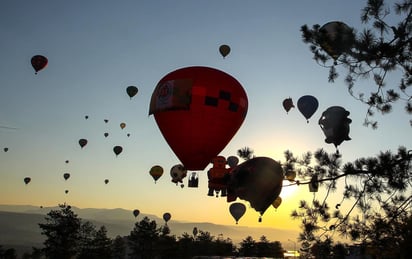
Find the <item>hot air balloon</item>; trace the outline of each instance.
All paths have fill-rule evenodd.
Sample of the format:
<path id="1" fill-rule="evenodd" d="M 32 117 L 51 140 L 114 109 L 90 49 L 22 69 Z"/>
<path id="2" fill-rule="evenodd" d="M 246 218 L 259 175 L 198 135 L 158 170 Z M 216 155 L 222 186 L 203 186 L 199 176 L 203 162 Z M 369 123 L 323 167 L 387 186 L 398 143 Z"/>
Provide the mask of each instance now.
<path id="1" fill-rule="evenodd" d="M 110 121 L 108 119 L 104 119 L 104 122 L 107 123 Z"/>
<path id="2" fill-rule="evenodd" d="M 120 128 L 123 129 L 126 127 L 126 123 L 120 123 Z"/>
<path id="3" fill-rule="evenodd" d="M 199 66 L 182 68 L 169 73 L 159 81 L 151 97 L 149 115 L 153 114 L 160 130 L 169 145 L 186 169 L 195 171 L 204 169 L 214 157 L 218 155 L 228 143 L 242 124 L 247 112 L 248 100 L 245 91 L 237 80 L 224 72 L 212 68 Z"/>
<path id="4" fill-rule="evenodd" d="M 110 134 L 106 132 L 105 134 L 104 132 L 104 137 L 108 137 L 109 135 Z"/>
<path id="5" fill-rule="evenodd" d="M 109 179 L 105 179 L 104 181 L 106 185 L 107 184 L 109 183 Z"/>
<path id="6" fill-rule="evenodd" d="M 329 55 L 336 61 L 341 54 L 350 50 L 353 45 L 354 41 L 354 35 L 352 30 L 349 26 L 342 22 L 338 21 L 332 21 L 323 25 L 319 30 L 319 35 L 318 40 L 319 44 L 325 52 Z"/>
<path id="7" fill-rule="evenodd" d="M 40 55 L 36 55 L 32 57 L 31 60 L 32 67 L 34 68 L 35 72 L 36 75 L 38 72 L 46 67 L 48 63 L 48 59 L 44 56 Z"/>
<path id="8" fill-rule="evenodd" d="M 293 103 L 292 97 L 291 99 L 290 97 L 285 99 L 284 99 L 282 103 L 283 106 L 287 113 L 288 113 L 290 109 L 295 107 Z"/>
<path id="9" fill-rule="evenodd" d="M 88 142 L 87 139 L 80 139 L 78 143 L 79 143 L 80 147 L 82 148 L 87 145 Z"/>
<path id="10" fill-rule="evenodd" d="M 217 198 L 220 191 L 223 198 L 227 195 L 227 189 L 226 180 L 230 170 L 229 168 L 226 168 L 226 162 L 227 164 L 225 157 L 221 156 L 218 156 L 212 159 L 212 161 L 213 167 L 209 169 L 207 174 L 209 179 L 208 184 L 208 196 L 214 196 L 214 191 L 216 194 Z"/>
<path id="11" fill-rule="evenodd" d="M 136 210 L 133 210 L 133 214 L 135 218 L 140 214 L 140 211 L 138 209 L 134 209 Z"/>
<path id="12" fill-rule="evenodd" d="M 124 149 L 120 146 L 115 146 L 113 149 L 113 151 L 117 157 L 123 150 Z"/>
<path id="13" fill-rule="evenodd" d="M 229 156 L 227 159 L 227 164 L 230 166 L 228 167 L 232 168 L 238 165 L 239 160 L 237 156 Z"/>
<path id="14" fill-rule="evenodd" d="M 350 125 L 349 125 L 352 121 L 349 117 L 350 112 L 339 106 L 331 106 L 323 112 L 321 117 L 318 122 L 326 137 L 325 142 L 328 143 L 333 143 L 336 149 L 338 145 L 340 145 L 344 140 L 348 141 L 352 139 L 349 137 Z"/>
<path id="15" fill-rule="evenodd" d="M 196 172 L 192 172 L 192 173 L 189 179 L 188 180 L 188 187 L 192 188 L 196 188 L 198 187 L 199 177 L 198 179 L 198 174 Z"/>
<path id="16" fill-rule="evenodd" d="M 167 212 L 163 214 L 163 218 L 166 224 L 167 224 L 167 223 L 171 218 L 171 214 Z"/>
<path id="17" fill-rule="evenodd" d="M 233 169 L 230 173 L 227 182 L 227 201 L 230 202 L 235 201 L 237 197 L 243 200 L 249 201 L 252 208 L 253 208 L 262 215 L 266 210 L 280 194 L 282 188 L 282 184 L 284 176 L 283 170 L 280 164 L 271 158 L 265 157 L 256 157 L 242 163 Z"/>
<path id="18" fill-rule="evenodd" d="M 30 184 L 31 178 L 29 177 L 25 177 L 24 179 L 24 183 L 27 185 L 29 182 Z"/>
<path id="19" fill-rule="evenodd" d="M 64 173 L 63 176 L 65 180 L 68 180 L 70 178 L 70 174 L 68 173 Z"/>
<path id="20" fill-rule="evenodd" d="M 65 193 L 68 194 L 69 190 L 65 190 Z"/>
<path id="21" fill-rule="evenodd" d="M 187 176 L 187 171 L 183 165 L 179 164 L 175 165 L 170 169 L 170 174 L 172 178 L 172 182 L 177 184 L 180 183 L 178 182 L 183 183 L 183 179 Z"/>
<path id="22" fill-rule="evenodd" d="M 68 164 L 69 162 L 69 160 L 65 160 L 65 163 Z"/>
<path id="23" fill-rule="evenodd" d="M 156 184 L 156 182 L 163 174 L 163 170 L 164 171 L 162 167 L 158 165 L 156 165 L 152 167 L 149 172 L 150 174 L 153 178 Z"/>
<path id="24" fill-rule="evenodd" d="M 233 218 L 235 219 L 236 223 L 237 225 L 239 220 L 243 215 L 244 215 L 246 211 L 246 207 L 243 203 L 235 202 L 230 205 L 229 210 Z"/>
<path id="25" fill-rule="evenodd" d="M 4 149 L 3 147 L 4 152 L 8 152 L 9 148 L 5 147 Z"/>
<path id="26" fill-rule="evenodd" d="M 299 110 L 306 119 L 308 123 L 311 117 L 316 111 L 318 107 L 319 104 L 317 99 L 313 96 L 309 95 L 304 95 L 298 99 L 297 105 Z"/>
<path id="27" fill-rule="evenodd" d="M 272 204 L 272 206 L 276 209 L 281 205 L 282 201 L 281 197 L 279 195 L 274 201 Z"/>
<path id="28" fill-rule="evenodd" d="M 295 180 L 296 176 L 296 172 L 292 170 L 288 170 L 285 174 L 285 178 L 289 181 L 293 182 Z"/>
<path id="29" fill-rule="evenodd" d="M 85 116 L 86 121 L 89 117 L 88 115 L 85 115 Z"/>
<path id="30" fill-rule="evenodd" d="M 220 53 L 223 57 L 224 58 L 229 54 L 231 49 L 230 48 L 229 46 L 224 44 L 225 45 L 221 45 L 219 48 L 219 51 Z"/>
<path id="31" fill-rule="evenodd" d="M 130 133 L 127 133 L 127 137 L 130 137 Z"/>
<path id="32" fill-rule="evenodd" d="M 138 88 L 135 86 L 128 86 L 126 89 L 126 91 L 128 95 L 130 98 L 131 100 L 138 92 Z"/>

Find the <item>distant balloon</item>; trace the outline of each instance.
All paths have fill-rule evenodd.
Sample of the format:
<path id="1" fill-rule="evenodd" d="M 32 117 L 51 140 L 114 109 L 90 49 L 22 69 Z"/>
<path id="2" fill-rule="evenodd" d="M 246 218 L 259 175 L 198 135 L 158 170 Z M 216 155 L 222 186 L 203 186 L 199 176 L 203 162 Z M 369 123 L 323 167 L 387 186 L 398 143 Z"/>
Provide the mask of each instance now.
<path id="1" fill-rule="evenodd" d="M 113 149 L 113 151 L 117 157 L 123 150 L 124 149 L 120 146 L 115 146 Z"/>
<path id="2" fill-rule="evenodd" d="M 266 210 L 280 194 L 282 188 L 282 184 L 284 176 L 283 170 L 280 164 L 271 158 L 265 157 L 256 157 L 242 163 L 233 169 L 229 175 L 229 178 L 227 184 L 227 201 L 229 202 L 234 201 L 238 197 L 243 200 L 249 201 L 252 208 L 253 208 L 262 215 Z"/>
<path id="3" fill-rule="evenodd" d="M 132 211 L 134 212 L 133 213 L 134 217 L 137 217 L 140 213 L 141 212 L 137 209 L 136 209 Z"/>
<path id="4" fill-rule="evenodd" d="M 221 45 L 219 48 L 219 51 L 220 53 L 223 57 L 224 58 L 229 54 L 231 49 L 230 48 L 229 46 L 224 44 L 225 45 Z"/>
<path id="5" fill-rule="evenodd" d="M 219 154 L 230 141 L 242 124 L 247 112 L 248 104 L 246 93 L 240 83 L 233 77 L 219 70 L 207 67 L 186 67 L 174 71 L 163 77 L 156 86 L 151 98 L 149 114 L 153 114 L 157 124 L 164 138 L 186 169 L 195 171 L 202 170 L 209 164 L 211 160 Z"/>
<path id="6" fill-rule="evenodd" d="M 299 110 L 306 119 L 308 123 L 311 117 L 316 111 L 318 109 L 318 105 L 319 105 L 318 101 L 314 96 L 308 95 L 306 95 L 299 98 L 297 104 Z"/>
<path id="7" fill-rule="evenodd" d="M 138 88 L 135 86 L 128 86 L 126 89 L 126 91 L 128 95 L 130 98 L 131 100 L 138 92 Z"/>
<path id="8" fill-rule="evenodd" d="M 123 129 L 126 127 L 126 123 L 120 123 L 120 128 Z"/>
<path id="9" fill-rule="evenodd" d="M 80 139 L 79 142 L 80 147 L 82 148 L 87 145 L 88 142 L 87 139 Z"/>
<path id="10" fill-rule="evenodd" d="M 64 173 L 63 176 L 65 180 L 68 180 L 70 178 L 70 174 L 68 173 Z"/>
<path id="11" fill-rule="evenodd" d="M 27 185 L 29 182 L 30 184 L 31 178 L 29 177 L 25 177 L 24 179 L 24 183 Z"/>
<path id="12" fill-rule="evenodd" d="M 107 137 L 109 136 L 109 133 L 105 132 L 107 133 L 104 133 L 104 136 Z"/>
<path id="13" fill-rule="evenodd" d="M 167 212 L 163 214 L 163 218 L 166 223 L 171 219 L 171 214 Z"/>
<path id="14" fill-rule="evenodd" d="M 183 179 L 187 176 L 187 171 L 183 165 L 179 164 L 175 165 L 170 169 L 170 174 L 172 178 L 172 182 L 177 184 L 180 183 L 178 182 L 183 183 Z"/>
<path id="15" fill-rule="evenodd" d="M 230 205 L 229 210 L 233 218 L 235 219 L 236 223 L 237 225 L 239 220 L 243 215 L 244 215 L 246 211 L 246 207 L 243 203 L 235 202 Z"/>
<path id="16" fill-rule="evenodd" d="M 295 107 L 293 103 L 292 97 L 291 99 L 290 97 L 285 99 L 284 99 L 282 104 L 284 108 L 287 111 L 285 112 L 289 112 L 290 109 Z"/>
<path id="17" fill-rule="evenodd" d="M 274 201 L 272 204 L 272 206 L 276 209 L 281 205 L 282 201 L 281 197 L 279 195 Z"/>
<path id="18" fill-rule="evenodd" d="M 291 181 L 291 182 L 295 180 L 296 176 L 296 172 L 292 170 L 288 170 L 285 174 L 285 178 L 289 181 Z"/>
<path id="19" fill-rule="evenodd" d="M 104 122 L 107 123 L 110 121 L 108 119 L 104 119 Z"/>
<path id="20" fill-rule="evenodd" d="M 69 162 L 69 160 L 66 160 L 65 163 L 68 164 Z"/>
<path id="21" fill-rule="evenodd" d="M 227 159 L 227 163 L 231 169 L 232 168 L 234 167 L 238 164 L 239 160 L 238 157 L 234 156 L 229 156 Z"/>
<path id="22" fill-rule="evenodd" d="M 6 147 L 2 150 L 4 150 L 4 152 L 8 152 L 9 148 Z"/>
<path id="23" fill-rule="evenodd" d="M 156 184 L 156 182 L 163 174 L 163 170 L 164 171 L 162 167 L 158 165 L 156 165 L 151 168 L 149 174 L 150 172 L 150 174 L 153 178 Z"/>
<path id="24" fill-rule="evenodd" d="M 35 72 L 36 75 L 38 72 L 46 67 L 48 63 L 48 59 L 44 56 L 40 55 L 36 55 L 32 57 L 31 60 L 32 67 L 34 68 Z"/>
<path id="25" fill-rule="evenodd" d="M 69 190 L 65 190 L 65 193 L 68 194 Z"/>
<path id="26" fill-rule="evenodd" d="M 318 122 L 326 137 L 325 142 L 328 143 L 333 143 L 336 147 L 346 140 L 347 141 L 352 140 L 349 136 L 350 127 L 349 125 L 352 121 L 349 117 L 350 112 L 339 106 L 331 106 L 323 112 L 321 117 Z"/>
<path id="27" fill-rule="evenodd" d="M 130 133 L 127 133 L 127 137 L 130 137 Z"/>
<path id="28" fill-rule="evenodd" d="M 337 21 L 333 21 L 325 24 L 319 29 L 320 35 L 318 39 L 319 43 L 323 50 L 335 60 L 337 60 L 340 55 L 350 50 L 353 45 L 354 41 L 354 35 L 351 28 L 343 22 Z"/>
<path id="29" fill-rule="evenodd" d="M 109 183 L 109 179 L 105 179 L 104 181 L 106 185 L 107 184 Z"/>
<path id="30" fill-rule="evenodd" d="M 87 114 L 85 117 L 86 121 L 89 117 Z"/>

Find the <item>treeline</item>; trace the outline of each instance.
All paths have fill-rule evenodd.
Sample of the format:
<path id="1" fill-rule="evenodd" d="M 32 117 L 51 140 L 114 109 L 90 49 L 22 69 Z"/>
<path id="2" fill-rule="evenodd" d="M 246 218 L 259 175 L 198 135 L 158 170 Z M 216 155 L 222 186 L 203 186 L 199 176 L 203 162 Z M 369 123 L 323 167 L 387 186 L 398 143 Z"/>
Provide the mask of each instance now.
<path id="1" fill-rule="evenodd" d="M 221 235 L 215 237 L 208 232 L 194 228 L 192 234 L 184 233 L 180 236 L 172 235 L 167 224 L 158 226 L 155 220 L 150 220 L 147 216 L 137 222 L 128 236 L 111 238 L 107 236 L 107 230 L 105 226 L 97 227 L 88 221 L 84 221 L 75 214 L 69 205 L 61 204 L 58 210 L 51 210 L 45 217 L 45 223 L 40 223 L 41 233 L 45 238 L 42 248 L 33 247 L 31 252 L 24 253 L 21 258 L 26 259 L 30 258 L 35 259 L 39 258 L 62 259 L 77 258 L 98 259 L 113 258 L 119 259 L 128 258 L 137 258 L 141 259 L 152 258 L 160 259 L 165 258 L 170 259 L 177 258 L 182 259 L 197 256 L 228 256 L 267 257 L 282 258 L 285 251 L 279 241 L 270 242 L 264 235 L 257 241 L 250 236 L 246 237 L 237 247 L 230 238 L 225 238 Z M 4 249 L 0 245 L 0 259 L 4 258 L 11 259 L 18 258 L 15 248 Z"/>

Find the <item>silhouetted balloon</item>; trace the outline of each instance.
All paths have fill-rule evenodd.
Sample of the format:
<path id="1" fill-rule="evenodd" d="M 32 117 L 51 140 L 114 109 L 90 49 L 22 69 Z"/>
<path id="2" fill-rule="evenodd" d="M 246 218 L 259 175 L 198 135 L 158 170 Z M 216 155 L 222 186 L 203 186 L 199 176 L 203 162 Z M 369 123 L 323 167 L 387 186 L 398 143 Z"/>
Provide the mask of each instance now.
<path id="1" fill-rule="evenodd" d="M 281 197 L 279 195 L 274 201 L 272 204 L 272 206 L 276 209 L 281 205 L 282 201 Z"/>
<path id="2" fill-rule="evenodd" d="M 8 152 L 9 148 L 5 147 L 4 149 L 3 147 L 4 152 Z"/>
<path id="3" fill-rule="evenodd" d="M 80 139 L 79 142 L 80 147 L 82 148 L 87 145 L 88 141 L 85 139 Z"/>
<path id="4" fill-rule="evenodd" d="M 85 118 L 86 120 L 90 117 L 86 115 Z"/>
<path id="5" fill-rule="evenodd" d="M 252 208 L 253 208 L 262 215 L 266 210 L 280 194 L 282 188 L 282 184 L 284 176 L 283 170 L 280 164 L 271 158 L 265 157 L 256 157 L 242 163 L 233 169 L 229 175 L 229 178 L 227 184 L 227 201 L 229 202 L 234 201 L 238 197 L 243 200 L 249 201 Z"/>
<path id="6" fill-rule="evenodd" d="M 66 164 L 69 163 L 69 160 L 66 160 L 65 162 Z"/>
<path id="7" fill-rule="evenodd" d="M 126 123 L 120 123 L 120 128 L 123 129 L 126 127 Z"/>
<path id="8" fill-rule="evenodd" d="M 105 132 L 107 133 L 104 133 L 104 136 L 107 137 L 109 136 L 109 133 Z"/>
<path id="9" fill-rule="evenodd" d="M 195 171 L 204 169 L 214 157 L 218 155 L 228 143 L 242 124 L 247 112 L 248 100 L 244 89 L 235 78 L 221 71 L 207 67 L 186 67 L 174 71 L 168 74 L 159 81 L 151 97 L 149 115 L 154 114 L 157 125 L 169 145 L 186 169 Z"/>
<path id="10" fill-rule="evenodd" d="M 354 42 L 354 35 L 352 31 L 349 26 L 342 22 L 338 21 L 333 21 L 325 24 L 319 29 L 320 37 L 318 38 L 319 44 L 325 52 L 327 52 L 335 61 L 343 53 L 348 51 L 352 46 Z"/>
<path id="11" fill-rule="evenodd" d="M 219 51 L 220 53 L 223 57 L 224 58 L 229 54 L 231 49 L 230 48 L 229 46 L 224 44 L 225 45 L 221 45 L 219 48 Z"/>
<path id="12" fill-rule="evenodd" d="M 27 185 L 29 182 L 30 184 L 31 178 L 29 177 L 25 177 L 24 179 L 24 183 Z"/>
<path id="13" fill-rule="evenodd" d="M 239 220 L 245 213 L 246 211 L 246 206 L 242 203 L 235 202 L 230 205 L 229 210 L 233 218 L 235 219 L 236 223 L 237 225 Z"/>
<path id="14" fill-rule="evenodd" d="M 156 182 L 163 174 L 163 170 L 164 171 L 162 167 L 158 165 L 156 165 L 151 168 L 149 174 L 150 172 L 150 174 L 153 178 L 156 184 Z"/>
<path id="15" fill-rule="evenodd" d="M 319 104 L 317 99 L 313 96 L 309 95 L 306 95 L 299 98 L 297 104 L 299 110 L 302 114 L 307 120 L 308 123 L 309 121 L 309 120 L 314 113 L 315 113 L 317 109 Z"/>
<path id="16" fill-rule="evenodd" d="M 163 218 L 166 223 L 171 219 L 171 214 L 167 212 L 163 214 Z"/>
<path id="17" fill-rule="evenodd" d="M 108 119 L 104 119 L 104 122 L 107 123 L 110 121 Z"/>
<path id="18" fill-rule="evenodd" d="M 187 171 L 183 165 L 179 164 L 175 165 L 170 169 L 170 174 L 172 178 L 172 182 L 176 183 L 177 186 L 178 182 L 183 183 L 183 179 L 187 176 Z"/>
<path id="19" fill-rule="evenodd" d="M 130 137 L 130 133 L 127 133 L 127 137 Z"/>
<path id="20" fill-rule="evenodd" d="M 134 212 L 133 213 L 134 217 L 137 217 L 140 213 L 141 212 L 137 209 L 136 209 L 132 211 Z"/>
<path id="21" fill-rule="evenodd" d="M 109 183 L 109 179 L 105 179 L 104 181 L 106 185 L 107 184 Z"/>
<path id="22" fill-rule="evenodd" d="M 336 147 L 346 140 L 347 141 L 352 139 L 348 136 L 350 129 L 349 123 L 350 124 L 352 120 L 348 117 L 350 112 L 339 106 L 331 106 L 323 112 L 321 117 L 318 122 L 326 137 L 325 142 L 328 143 L 333 143 Z"/>
<path id="23" fill-rule="evenodd" d="M 123 150 L 124 149 L 120 146 L 115 146 L 113 149 L 113 151 L 117 157 Z"/>
<path id="24" fill-rule="evenodd" d="M 68 180 L 70 178 L 70 174 L 68 173 L 64 173 L 63 176 L 65 180 Z"/>
<path id="25" fill-rule="evenodd" d="M 138 88 L 135 86 L 128 86 L 126 89 L 126 91 L 128 95 L 130 98 L 131 100 L 138 92 Z"/>
<path id="26" fill-rule="evenodd" d="M 32 67 L 34 68 L 35 72 L 36 75 L 38 72 L 46 67 L 48 63 L 48 59 L 44 56 L 40 55 L 36 55 L 32 57 L 31 60 Z"/>
<path id="27" fill-rule="evenodd" d="M 284 99 L 282 103 L 283 106 L 287 113 L 291 108 L 292 108 L 296 107 L 294 106 L 292 98 L 289 97 L 289 98 Z"/>
<path id="28" fill-rule="evenodd" d="M 227 163 L 231 169 L 232 168 L 234 167 L 238 164 L 239 160 L 238 157 L 234 156 L 230 156 L 226 159 L 227 161 Z"/>
<path id="29" fill-rule="evenodd" d="M 285 174 L 285 178 L 289 181 L 294 181 L 296 177 L 296 172 L 292 170 L 288 170 Z"/>
<path id="30" fill-rule="evenodd" d="M 65 193 L 68 194 L 69 190 L 65 190 Z"/>

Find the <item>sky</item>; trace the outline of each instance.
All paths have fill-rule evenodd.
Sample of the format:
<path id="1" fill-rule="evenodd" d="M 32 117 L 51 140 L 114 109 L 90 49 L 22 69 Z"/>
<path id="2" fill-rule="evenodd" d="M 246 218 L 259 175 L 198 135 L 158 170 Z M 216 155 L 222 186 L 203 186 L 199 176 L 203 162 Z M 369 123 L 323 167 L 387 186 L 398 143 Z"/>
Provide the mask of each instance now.
<path id="1" fill-rule="evenodd" d="M 302 42 L 300 27 L 305 24 L 310 26 L 338 20 L 356 28 L 366 28 L 360 21 L 360 13 L 366 2 L 355 0 L 282 1 L 262 0 L 194 1 L 190 0 L 168 1 L 151 0 L 97 1 L 61 1 L 44 0 L 40 1 L 0 1 L 1 58 L 0 69 L 0 204 L 28 204 L 40 206 L 55 206 L 64 202 L 82 208 L 123 208 L 161 216 L 165 212 L 170 212 L 174 220 L 234 225 L 226 198 L 207 197 L 207 169 L 199 172 L 199 187 L 195 188 L 181 187 L 171 182 L 169 169 L 180 162 L 163 137 L 153 117 L 148 115 L 150 96 L 161 77 L 177 69 L 190 66 L 206 66 L 221 70 L 236 78 L 242 85 L 248 95 L 249 109 L 242 126 L 220 154 L 226 157 L 236 154 L 238 149 L 248 146 L 254 151 L 254 155 L 270 157 L 278 161 L 284 161 L 283 151 L 290 150 L 297 156 L 322 148 L 328 152 L 335 153 L 335 147 L 324 142 L 324 135 L 317 122 L 322 112 L 331 106 L 340 105 L 350 112 L 351 123 L 350 136 L 353 140 L 344 142 L 338 147 L 344 162 L 354 161 L 357 157 L 369 157 L 388 150 L 396 151 L 399 146 L 411 147 L 409 119 L 401 105 L 395 105 L 392 113 L 384 116 L 377 114 L 374 118 L 380 122 L 377 131 L 363 126 L 367 107 L 350 97 L 343 81 L 344 70 L 340 70 L 342 77 L 332 84 L 328 82 L 328 69 L 320 66 L 314 61 L 308 45 Z M 289 216 L 299 200 L 312 197 L 306 186 L 284 188 L 281 194 L 283 201 L 278 209 L 270 208 L 265 212 L 262 223 L 258 222 L 259 214 L 244 201 L 247 211 L 238 224 L 244 226 L 298 229 L 300 222 L 291 220 Z M 319 108 L 308 123 L 297 108 L 286 113 L 281 102 L 290 96 L 296 102 L 302 95 L 313 95 L 319 100 Z M 31 57 L 40 54 L 49 58 L 49 65 L 36 75 L 30 63 Z M 161 165 L 166 171 L 156 184 L 148 172 L 153 165 Z M 217 49 L 224 43 L 231 47 L 231 53 L 224 60 Z M 125 93 L 128 85 L 138 86 L 139 93 L 132 99 Z M 111 149 L 120 144 L 124 150 L 117 158 Z M 87 138 L 89 142 L 82 150 L 78 144 L 80 138 Z M 33 180 L 27 185 L 22 182 L 27 175 Z M 360 85 L 366 89 L 370 83 L 361 80 Z M 65 182 L 63 173 L 70 173 L 71 177 Z M 395 77 L 388 82 L 396 85 L 399 79 Z M 119 125 L 126 122 L 126 128 L 122 130 Z M 342 199 L 337 191 L 336 200 Z M 2 151 L 5 146 L 9 152 Z"/>

